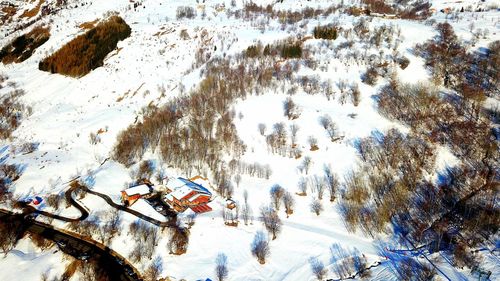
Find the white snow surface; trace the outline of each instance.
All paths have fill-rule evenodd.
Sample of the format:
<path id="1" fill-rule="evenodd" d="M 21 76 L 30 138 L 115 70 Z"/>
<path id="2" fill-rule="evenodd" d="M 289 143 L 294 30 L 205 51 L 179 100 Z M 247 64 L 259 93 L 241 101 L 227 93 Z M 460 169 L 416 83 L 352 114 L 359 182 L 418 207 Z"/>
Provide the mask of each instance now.
<path id="1" fill-rule="evenodd" d="M 267 43 L 290 36 L 289 32 L 279 28 L 280 24 L 272 21 L 264 33 L 248 22 L 227 17 L 225 13 L 216 11 L 215 4 L 230 2 L 220 0 L 206 1 L 207 16 L 203 20 L 199 14 L 194 20 L 175 20 L 176 7 L 183 5 L 197 7 L 194 1 L 162 1 L 144 0 L 137 11 L 129 10 L 130 1 L 106 1 L 88 0 L 89 6 L 61 11 L 40 21 L 51 25 L 51 38 L 26 61 L 20 64 L 0 65 L 0 71 L 27 92 L 22 101 L 33 107 L 33 114 L 24 120 L 14 134 L 14 141 L 0 144 L 0 157 L 5 157 L 7 162 L 22 164 L 26 169 L 15 185 L 15 194 L 22 196 L 46 196 L 66 191 L 68 180 L 92 170 L 92 188 L 111 197 L 116 203 L 120 203 L 120 191 L 133 180 L 127 168 L 110 160 L 99 166 L 110 154 L 118 133 L 141 118 L 141 108 L 149 104 L 160 105 L 181 94 L 181 88 L 188 90 L 197 85 L 200 79 L 200 68 L 191 68 L 203 31 L 210 33 L 209 45 L 218 47 L 213 56 L 237 54 L 258 40 Z M 323 95 L 309 95 L 301 91 L 292 97 L 302 110 L 300 118 L 291 122 L 283 114 L 282 105 L 287 95 L 278 90 L 236 101 L 234 105 L 236 126 L 239 136 L 248 147 L 241 161 L 269 164 L 273 170 L 270 179 L 261 179 L 244 175 L 233 197 L 238 202 L 243 202 L 243 190 L 247 190 L 254 215 L 258 216 L 260 206 L 269 204 L 269 188 L 277 183 L 294 194 L 297 190 L 297 182 L 301 176 L 321 175 L 324 165 L 329 164 L 340 177 L 355 167 L 359 160 L 353 141 L 395 127 L 405 130 L 401 125 L 387 120 L 378 113 L 373 96 L 383 83 L 370 87 L 360 82 L 360 75 L 366 67 L 331 58 L 326 73 L 303 67 L 297 75 L 314 74 L 324 79 L 343 80 L 359 83 L 362 100 L 357 107 L 348 102 L 342 105 L 337 98 L 328 101 Z M 337 243 L 348 249 L 356 248 L 365 255 L 370 263 L 383 259 L 376 250 L 376 241 L 359 233 L 348 233 L 337 210 L 338 205 L 323 197 L 324 210 L 319 217 L 309 210 L 312 194 L 304 197 L 293 195 L 296 201 L 295 212 L 287 218 L 282 208 L 280 213 L 284 226 L 277 239 L 270 242 L 271 254 L 265 265 L 259 264 L 250 252 L 250 245 L 256 232 L 264 228 L 256 218 L 251 225 L 244 225 L 241 219 L 238 227 L 226 227 L 221 216 L 224 200 L 217 198 L 211 205 L 214 210 L 198 216 L 192 229 L 187 254 L 179 256 L 168 254 L 166 234 L 162 236 L 155 253 L 163 258 L 163 276 L 189 280 L 214 278 L 214 263 L 218 252 L 226 253 L 229 263 L 229 280 L 314 280 L 307 258 L 316 257 L 330 267 L 330 245 Z M 131 27 L 133 35 L 118 44 L 118 49 L 109 54 L 103 65 L 80 79 L 39 71 L 38 62 L 83 31 L 77 26 L 81 23 L 104 18 L 109 11 L 117 11 Z M 22 280 L 37 280 L 41 273 L 49 270 L 51 276 L 60 276 L 64 267 L 61 254 L 52 249 L 42 252 L 29 249 L 29 241 L 22 239 L 14 251 L 0 259 L 0 280 L 16 280 L 16 276 L 23 276 Z M 415 44 L 424 42 L 436 35 L 433 27 L 420 22 L 374 18 L 371 25 L 391 24 L 399 26 L 404 38 L 397 49 L 411 61 L 409 67 L 396 73 L 403 81 L 413 83 L 431 79 L 422 59 L 413 55 L 410 50 Z M 298 168 L 303 158 L 297 160 L 272 154 L 268 150 L 265 138 L 256 130 L 259 123 L 265 123 L 269 132 L 276 122 L 284 122 L 287 127 L 295 122 L 299 127 L 297 142 L 304 155 L 312 158 L 312 166 L 307 175 Z M 499 39 L 499 13 L 493 10 L 478 14 L 464 13 L 459 21 L 450 21 L 458 35 L 465 40 L 471 40 L 470 23 L 490 32 L 478 41 L 475 48 L 485 47 L 489 42 Z M 127 226 L 138 218 L 124 213 L 121 232 L 113 241 L 110 247 L 127 257 L 133 247 Z M 341 1 L 314 0 L 310 1 L 286 1 L 274 4 L 276 9 L 299 10 L 305 7 L 324 7 Z M 331 115 L 344 139 L 332 143 L 317 120 L 324 114 Z M 95 215 L 110 208 L 105 201 L 93 195 L 87 195 L 81 202 Z M 166 220 L 144 200 L 140 199 L 131 208 L 161 221 Z M 446 148 L 440 148 L 437 164 L 439 170 L 455 165 L 457 161 Z M 27 141 L 39 143 L 38 151 L 25 155 L 12 153 L 11 147 Z M 438 10 L 449 6 L 460 7 L 462 1 L 433 1 L 432 5 Z M 390 275 L 387 268 L 383 266 L 374 271 L 373 280 L 387 280 Z M 6 36 L 0 31 L 0 47 L 20 34 L 20 30 Z M 317 137 L 319 150 L 310 152 L 307 142 L 309 136 Z M 99 142 L 95 145 L 89 144 L 89 135 L 103 129 Z M 335 15 L 349 27 L 357 18 L 345 15 Z M 78 216 L 73 207 L 57 211 L 61 216 Z M 469 2 L 487 7 L 498 4 L 498 0 Z M 318 23 L 328 24 L 332 17 L 309 22 L 309 31 Z M 438 12 L 431 18 L 439 22 L 445 21 L 447 16 Z M 184 28 L 192 39 L 182 40 L 179 34 Z M 14 1 L 26 8 L 36 5 L 27 1 Z M 449 274 L 459 274 L 457 270 L 443 263 Z M 150 261 L 134 264 L 143 271 Z M 272 0 L 259 0 L 258 4 L 273 4 Z M 67 227 L 65 223 L 53 221 L 57 227 Z M 466 273 L 460 273 L 461 278 L 474 279 Z M 306 44 L 317 45 L 319 40 L 310 40 Z M 328 278 L 338 277 L 330 270 Z M 165 97 L 159 93 L 162 86 L 165 90 Z M 12 25 L 0 29 L 9 31 Z M 168 168 L 175 175 L 176 169 Z M 237 0 L 237 8 L 243 3 Z M 497 270 L 494 277 L 500 278 Z"/>

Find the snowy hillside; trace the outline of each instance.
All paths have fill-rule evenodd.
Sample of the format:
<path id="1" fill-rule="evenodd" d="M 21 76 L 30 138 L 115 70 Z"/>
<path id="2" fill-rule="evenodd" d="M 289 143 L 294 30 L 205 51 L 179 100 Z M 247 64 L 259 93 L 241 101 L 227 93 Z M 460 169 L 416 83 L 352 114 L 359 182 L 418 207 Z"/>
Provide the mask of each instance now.
<path id="1" fill-rule="evenodd" d="M 24 61 L 0 64 L 0 98 L 19 122 L 9 136 L 0 138 L 0 165 L 17 167 L 18 179 L 2 170 L 0 208 L 22 212 L 16 201 L 42 200 L 23 208 L 40 213 L 35 219 L 105 244 L 132 263 L 145 280 L 217 280 L 216 258 L 221 252 L 227 257 L 227 280 L 341 280 L 348 278 L 371 280 L 417 280 L 401 267 L 403 259 L 417 272 L 432 271 L 434 280 L 477 280 L 479 274 L 489 272 L 489 281 L 500 278 L 498 251 L 498 202 L 496 194 L 489 202 L 492 235 L 478 241 L 467 238 L 469 250 L 475 253 L 474 266 L 451 258 L 458 250 L 456 245 L 446 250 L 433 239 L 423 243 L 427 228 L 438 228 L 430 220 L 441 221 L 468 192 L 456 189 L 438 208 L 433 203 L 420 208 L 437 210 L 435 214 L 416 216 L 422 219 L 420 236 L 406 233 L 396 226 L 396 214 L 368 231 L 363 223 L 373 216 L 370 209 L 384 200 L 355 179 L 358 173 L 374 186 L 374 176 L 389 173 L 375 164 L 394 155 L 393 186 L 408 172 L 418 170 L 418 188 L 426 183 L 443 189 L 451 170 L 476 161 L 489 164 L 477 174 L 463 174 L 473 179 L 484 175 L 486 184 L 466 183 L 494 193 L 498 178 L 498 78 L 493 57 L 493 81 L 489 89 L 469 91 L 482 94 L 465 110 L 474 124 L 483 124 L 492 148 L 483 154 L 479 148 L 463 148 L 454 140 L 454 126 L 440 126 L 438 131 L 419 125 L 403 97 L 389 106 L 405 112 L 397 117 L 381 106 L 381 93 L 397 78 L 399 88 L 420 83 L 440 97 L 425 105 L 432 113 L 425 123 L 453 117 L 454 111 L 440 111 L 441 99 L 447 102 L 469 88 L 449 77 L 452 70 L 437 78 L 437 66 L 430 66 L 425 47 L 416 48 L 439 37 L 439 25 L 448 22 L 471 59 L 462 63 L 472 65 L 500 39 L 500 0 L 470 1 L 430 1 L 428 18 L 421 18 L 422 10 L 412 14 L 416 19 L 376 11 L 377 1 L 340 0 L 282 1 L 258 0 L 101 1 L 7 0 L 0 3 L 0 62 L 7 45 L 38 27 L 48 28 L 51 36 Z M 107 53 L 101 66 L 78 78 L 40 70 L 39 63 L 79 35 L 86 35 L 113 15 L 121 17 L 132 32 Z M 38 280 L 45 271 L 50 277 L 63 275 L 69 262 L 52 248 L 44 250 L 32 249 L 26 236 L 0 258 L 0 279 Z M 175 205 L 165 199 L 177 177 L 191 179 L 208 191 L 210 211 L 196 214 L 196 208 Z M 379 155 L 372 156 L 394 130 L 413 136 L 418 140 L 399 138 L 392 145 L 426 147 L 406 154 L 389 148 Z M 147 180 L 155 194 L 125 204 L 122 191 Z M 381 1 L 399 15 L 421 6 L 419 1 Z M 270 250 L 263 263 L 252 250 L 261 230 Z M 267 224 L 266 209 L 278 219 L 276 240 Z M 357 224 L 350 224 L 347 205 L 355 201 L 358 207 Z M 186 250 L 171 246 L 176 234 L 189 237 Z M 325 39 L 313 34 L 322 26 L 335 33 L 334 39 Z M 285 56 L 286 49 L 300 46 L 300 55 Z M 415 195 L 399 194 L 405 200 L 414 195 L 416 206 L 425 200 Z M 397 208 L 398 199 L 392 199 L 386 208 Z M 487 60 L 474 69 L 492 68 Z M 84 273 L 72 275 L 71 280 L 84 280 Z M 452 245 L 456 238 L 442 237 L 438 238 Z M 412 205 L 402 212 L 414 216 Z M 10 123 L 5 117 L 1 130 Z M 468 133 L 468 127 L 456 127 Z M 13 104 L 5 102 L 12 95 Z"/>

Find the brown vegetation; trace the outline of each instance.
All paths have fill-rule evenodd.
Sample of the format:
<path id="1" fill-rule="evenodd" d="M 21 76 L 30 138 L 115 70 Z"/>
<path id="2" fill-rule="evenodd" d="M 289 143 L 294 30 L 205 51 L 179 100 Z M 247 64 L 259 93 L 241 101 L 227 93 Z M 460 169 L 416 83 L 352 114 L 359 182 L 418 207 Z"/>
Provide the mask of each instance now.
<path id="1" fill-rule="evenodd" d="M 314 38 L 319 39 L 335 40 L 337 37 L 337 27 L 331 26 L 316 26 L 313 31 Z"/>
<path id="2" fill-rule="evenodd" d="M 0 50 L 0 61 L 5 64 L 14 63 L 12 62 L 18 63 L 22 62 L 31 57 L 35 50 L 49 40 L 50 36 L 49 28 L 45 27 L 35 27 L 34 29 L 27 33 L 20 36 L 15 39 L 9 44 L 4 47 Z"/>
<path id="3" fill-rule="evenodd" d="M 0 17 L 0 23 L 4 23 L 2 24 L 8 23 L 17 12 L 17 8 L 14 6 L 5 6 L 1 8 L 1 12 L 3 13 L 2 17 Z"/>
<path id="4" fill-rule="evenodd" d="M 39 13 L 40 10 L 42 5 L 44 4 L 45 0 L 39 0 L 39 1 L 35 7 L 33 9 L 24 11 L 22 15 L 19 17 L 26 18 L 31 18 L 35 16 Z"/>
<path id="5" fill-rule="evenodd" d="M 99 19 L 95 19 L 94 21 L 90 21 L 81 23 L 79 26 L 80 28 L 85 29 L 90 29 L 94 28 L 97 23 L 98 23 Z"/>
<path id="6" fill-rule="evenodd" d="M 86 75 L 92 70 L 103 65 L 103 61 L 107 54 L 116 48 L 118 41 L 123 40 L 131 35 L 131 29 L 121 17 L 113 16 L 107 20 L 98 24 L 97 26 L 78 36 L 69 42 L 53 54 L 43 60 L 39 64 L 39 69 L 45 71 L 62 74 L 75 77 L 80 77 Z"/>

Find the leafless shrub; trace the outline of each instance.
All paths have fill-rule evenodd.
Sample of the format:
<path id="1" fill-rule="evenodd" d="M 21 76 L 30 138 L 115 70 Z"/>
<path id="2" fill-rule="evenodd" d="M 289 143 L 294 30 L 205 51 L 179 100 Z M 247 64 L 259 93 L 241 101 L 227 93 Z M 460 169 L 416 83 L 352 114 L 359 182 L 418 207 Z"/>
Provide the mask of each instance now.
<path id="1" fill-rule="evenodd" d="M 48 196 L 47 195 L 46 203 L 47 201 L 47 205 L 57 210 L 59 209 L 60 203 L 63 199 L 61 194 L 52 194 Z"/>
<path id="2" fill-rule="evenodd" d="M 326 274 L 327 274 L 327 270 L 322 262 L 320 261 L 315 257 L 311 257 L 309 260 L 310 266 L 311 266 L 311 270 L 318 280 L 323 280 Z"/>
<path id="3" fill-rule="evenodd" d="M 372 86 L 376 84 L 378 76 L 379 76 L 377 69 L 373 66 L 370 66 L 362 77 L 362 81 L 367 84 Z"/>
<path id="4" fill-rule="evenodd" d="M 152 176 L 155 168 L 154 165 L 153 161 L 149 160 L 145 160 L 140 163 L 139 169 L 135 178 L 136 178 L 137 181 L 146 180 L 150 180 L 150 179 Z"/>
<path id="5" fill-rule="evenodd" d="M 227 256 L 223 253 L 219 253 L 217 256 L 216 261 L 216 266 L 215 270 L 216 276 L 218 281 L 225 281 L 228 276 L 227 260 Z"/>
<path id="6" fill-rule="evenodd" d="M 297 104 L 295 103 L 291 97 L 287 97 L 285 101 L 283 102 L 283 106 L 284 114 L 289 120 L 293 120 L 299 118 L 301 111 L 301 110 Z"/>
<path id="7" fill-rule="evenodd" d="M 295 201 L 292 194 L 290 192 L 286 191 L 283 196 L 283 203 L 285 207 L 285 211 L 287 215 L 287 217 L 292 214 L 293 214 L 294 209 Z"/>
<path id="8" fill-rule="evenodd" d="M 189 229 L 178 226 L 171 228 L 170 233 L 170 237 L 167 246 L 171 254 L 179 255 L 183 254 L 187 251 L 187 247 L 189 242 L 189 233 L 190 235 Z"/>
<path id="9" fill-rule="evenodd" d="M 273 205 L 276 210 L 279 210 L 281 202 L 281 200 L 283 197 L 285 193 L 285 192 L 284 188 L 277 184 L 274 184 L 270 189 L 270 194 L 272 202 Z"/>
<path id="10" fill-rule="evenodd" d="M 311 202 L 310 206 L 311 212 L 313 212 L 317 215 L 319 216 L 321 212 L 322 210 L 323 212 L 323 207 L 321 201 L 315 199 Z"/>
<path id="11" fill-rule="evenodd" d="M 266 258 L 269 256 L 270 252 L 269 243 L 265 235 L 262 231 L 258 231 L 255 236 L 253 241 L 251 245 L 251 251 L 253 256 L 255 256 L 260 264 L 265 264 Z"/>
<path id="12" fill-rule="evenodd" d="M 299 193 L 300 191 L 299 195 L 304 196 L 308 195 L 307 194 L 308 184 L 307 180 L 303 177 L 302 176 L 299 180 L 298 185 Z"/>
<path id="13" fill-rule="evenodd" d="M 313 151 L 315 151 L 319 149 L 318 144 L 317 146 L 318 139 L 313 136 L 309 136 L 308 138 L 308 142 L 310 146 L 310 150 Z"/>
<path id="14" fill-rule="evenodd" d="M 17 242 L 21 237 L 23 228 L 21 224 L 21 221 L 13 219 L 2 219 L 0 222 L 0 248 L 5 256 L 12 250 Z"/>
<path id="15" fill-rule="evenodd" d="M 307 175 L 312 164 L 312 160 L 309 156 L 305 156 L 303 160 L 301 166 L 299 168 L 304 171 L 305 171 L 306 175 Z"/>
<path id="16" fill-rule="evenodd" d="M 155 258 L 150 264 L 147 268 L 145 272 L 145 280 L 150 281 L 154 281 L 158 280 L 163 269 L 163 261 L 161 257 L 162 256 L 156 256 Z"/>
<path id="17" fill-rule="evenodd" d="M 264 136 L 266 129 L 266 125 L 263 123 L 259 123 L 258 126 L 259 133 L 263 136 Z"/>
<path id="18" fill-rule="evenodd" d="M 325 165 L 323 169 L 325 175 L 324 176 L 324 180 L 328 189 L 330 197 L 330 201 L 332 202 L 336 199 L 336 194 L 339 188 L 339 181 L 337 175 L 334 173 L 329 165 Z"/>
<path id="19" fill-rule="evenodd" d="M 326 187 L 326 183 L 324 180 L 324 178 L 318 176 L 314 176 L 314 180 L 313 181 L 316 193 L 317 192 L 318 200 L 322 200 L 324 192 Z"/>
<path id="20" fill-rule="evenodd" d="M 261 219 L 268 232 L 272 234 L 273 238 L 271 239 L 274 240 L 277 238 L 277 235 L 281 230 L 282 223 L 279 217 L 277 212 L 274 208 L 267 206 L 263 206 L 260 210 L 261 215 Z"/>
<path id="21" fill-rule="evenodd" d="M 297 134 L 299 130 L 300 127 L 296 124 L 294 123 L 289 126 L 291 135 L 291 139 L 292 147 L 296 146 Z"/>
<path id="22" fill-rule="evenodd" d="M 182 29 L 180 32 L 180 38 L 183 40 L 189 40 L 190 38 L 190 37 L 186 29 Z"/>

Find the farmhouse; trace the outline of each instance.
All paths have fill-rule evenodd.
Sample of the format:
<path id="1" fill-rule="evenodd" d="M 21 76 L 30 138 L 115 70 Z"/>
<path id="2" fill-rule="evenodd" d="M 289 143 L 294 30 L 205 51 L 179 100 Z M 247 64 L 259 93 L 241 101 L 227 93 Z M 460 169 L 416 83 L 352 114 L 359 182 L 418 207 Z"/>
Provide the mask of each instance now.
<path id="1" fill-rule="evenodd" d="M 123 202 L 125 206 L 130 206 L 134 204 L 138 199 L 142 198 L 146 198 L 152 195 L 153 189 L 151 185 L 147 184 L 144 184 L 146 183 L 131 187 L 125 190 L 121 191 L 122 201 Z"/>
<path id="2" fill-rule="evenodd" d="M 201 185 L 186 179 L 180 177 L 169 181 L 167 185 L 167 193 L 164 198 L 166 203 L 173 208 L 176 212 L 183 212 L 189 208 L 196 213 L 202 213 L 207 212 L 213 210 L 207 204 L 210 200 L 212 195 L 210 191 L 206 188 Z"/>

